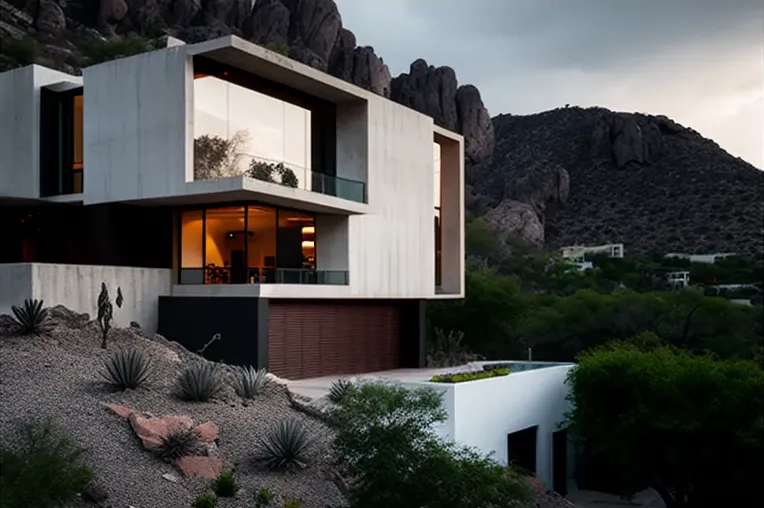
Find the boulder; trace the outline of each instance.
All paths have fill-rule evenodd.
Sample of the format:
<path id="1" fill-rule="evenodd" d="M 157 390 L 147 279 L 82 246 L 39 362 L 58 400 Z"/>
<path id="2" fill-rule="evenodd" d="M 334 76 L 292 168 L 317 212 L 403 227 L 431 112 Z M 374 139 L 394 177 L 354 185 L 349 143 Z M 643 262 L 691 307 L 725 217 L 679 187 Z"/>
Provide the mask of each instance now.
<path id="1" fill-rule="evenodd" d="M 218 477 L 223 469 L 223 461 L 219 457 L 205 456 L 188 456 L 179 458 L 176 462 L 176 465 L 186 477 L 199 477 L 209 479 L 213 479 Z"/>
<path id="2" fill-rule="evenodd" d="M 191 428 L 193 425 L 193 420 L 188 416 L 144 417 L 134 413 L 128 417 L 128 421 L 146 449 L 152 451 L 156 450 L 161 446 L 162 442 L 174 429 L 181 428 Z"/>

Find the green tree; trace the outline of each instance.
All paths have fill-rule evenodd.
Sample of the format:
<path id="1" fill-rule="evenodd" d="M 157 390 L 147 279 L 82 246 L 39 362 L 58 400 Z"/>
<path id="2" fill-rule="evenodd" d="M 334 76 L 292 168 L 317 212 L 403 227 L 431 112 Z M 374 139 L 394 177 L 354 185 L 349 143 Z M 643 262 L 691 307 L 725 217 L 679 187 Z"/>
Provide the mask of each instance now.
<path id="1" fill-rule="evenodd" d="M 338 463 L 352 480 L 348 495 L 351 507 L 384 508 L 395 506 L 402 508 L 429 508 L 504 507 L 521 506 L 530 499 L 531 491 L 529 482 L 512 468 L 504 467 L 472 450 L 438 439 L 432 426 L 445 420 L 446 414 L 442 407 L 439 394 L 430 389 L 409 390 L 401 386 L 378 383 L 363 383 L 350 388 L 340 405 L 331 412 L 330 423 L 335 430 L 334 449 Z"/>
<path id="2" fill-rule="evenodd" d="M 752 362 L 736 360 L 720 360 L 711 356 L 699 356 L 674 348 L 662 347 L 645 351 L 631 345 L 616 342 L 579 356 L 579 365 L 569 375 L 574 409 L 569 413 L 570 427 L 588 457 L 608 470 L 618 472 L 618 482 L 611 487 L 616 491 L 632 493 L 651 486 L 659 492 L 668 508 L 699 508 L 725 506 L 753 506 L 755 484 L 763 477 L 764 435 L 764 372 Z"/>

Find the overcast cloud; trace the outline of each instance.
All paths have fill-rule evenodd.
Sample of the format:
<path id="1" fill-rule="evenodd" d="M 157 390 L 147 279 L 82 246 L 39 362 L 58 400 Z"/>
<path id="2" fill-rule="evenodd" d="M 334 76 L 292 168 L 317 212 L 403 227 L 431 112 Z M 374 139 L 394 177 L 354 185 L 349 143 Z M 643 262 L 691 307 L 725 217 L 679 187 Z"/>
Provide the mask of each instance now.
<path id="1" fill-rule="evenodd" d="M 430 65 L 448 65 L 454 68 L 461 84 L 476 84 L 492 116 L 501 113 L 528 114 L 566 105 L 601 106 L 616 110 L 664 114 L 710 138 L 731 153 L 764 170 L 764 0 L 336 0 L 345 26 L 355 32 L 359 45 L 372 45 L 396 75 L 406 71 L 415 58 L 424 58 Z"/>

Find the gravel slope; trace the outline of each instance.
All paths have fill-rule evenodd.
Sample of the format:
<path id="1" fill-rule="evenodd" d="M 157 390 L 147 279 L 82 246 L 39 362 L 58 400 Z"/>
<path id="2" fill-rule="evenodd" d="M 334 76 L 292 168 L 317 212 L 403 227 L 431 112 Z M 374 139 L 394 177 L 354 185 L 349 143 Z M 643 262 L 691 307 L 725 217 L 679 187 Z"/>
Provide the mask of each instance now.
<path id="1" fill-rule="evenodd" d="M 52 309 L 52 330 L 39 337 L 8 337 L 7 316 L 0 316 L 0 439 L 7 440 L 20 423 L 51 417 L 73 439 L 87 450 L 87 459 L 94 468 L 96 480 L 111 495 L 107 503 L 116 508 L 185 508 L 208 485 L 205 480 L 184 478 L 174 467 L 161 461 L 143 449 L 127 423 L 103 407 L 103 403 L 119 403 L 138 411 L 158 415 L 189 415 L 198 423 L 213 421 L 219 425 L 219 452 L 235 469 L 237 478 L 243 489 L 235 499 L 220 499 L 221 508 L 252 506 L 253 491 L 261 487 L 271 488 L 280 499 L 303 500 L 303 508 L 322 508 L 344 504 L 337 488 L 328 479 L 328 453 L 329 431 L 322 424 L 292 408 L 286 395 L 285 387 L 270 380 L 263 393 L 245 406 L 230 388 L 220 400 L 210 403 L 189 403 L 178 400 L 172 393 L 175 380 L 185 363 L 196 356 L 158 336 L 150 337 L 135 329 L 116 329 L 111 331 L 108 351 L 101 350 L 99 331 L 95 324 L 60 307 Z M 303 421 L 314 435 L 313 462 L 307 470 L 296 473 L 274 473 L 254 467 L 251 459 L 257 439 L 284 417 L 295 417 Z M 112 394 L 103 384 L 98 373 L 109 354 L 117 347 L 136 346 L 152 357 L 154 372 L 147 388 Z M 175 473 L 181 480 L 176 484 L 162 478 L 163 473 Z"/>

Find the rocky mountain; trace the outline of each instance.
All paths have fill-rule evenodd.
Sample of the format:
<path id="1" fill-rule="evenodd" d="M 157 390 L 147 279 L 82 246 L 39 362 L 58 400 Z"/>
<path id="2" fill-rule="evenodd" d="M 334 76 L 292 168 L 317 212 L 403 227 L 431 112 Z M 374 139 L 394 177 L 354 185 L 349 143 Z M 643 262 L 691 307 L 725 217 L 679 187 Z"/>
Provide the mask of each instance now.
<path id="1" fill-rule="evenodd" d="M 459 84 L 453 68 L 432 66 L 420 58 L 411 64 L 409 72 L 393 78 L 382 58 L 369 46 L 358 46 L 355 35 L 345 26 L 334 0 L 0 0 L 0 71 L 34 62 L 75 74 L 88 62 L 89 48 L 103 40 L 122 40 L 126 52 L 148 49 L 170 35 L 191 43 L 233 33 L 259 44 L 278 47 L 290 57 L 432 116 L 439 125 L 464 135 L 467 172 L 467 206 L 472 215 L 483 216 L 505 237 L 518 237 L 538 246 L 556 247 L 564 244 L 624 242 L 629 252 L 667 251 L 764 253 L 764 173 L 731 156 L 714 143 L 664 117 L 616 113 L 601 109 L 566 108 L 528 116 L 499 115 L 492 120 L 475 86 Z"/>
<path id="2" fill-rule="evenodd" d="M 473 214 L 482 216 L 506 235 L 518 235 L 536 244 L 551 247 L 578 244 L 624 243 L 628 253 L 688 252 L 693 253 L 732 252 L 760 256 L 764 253 L 764 173 L 741 159 L 732 156 L 711 141 L 663 116 L 617 113 L 601 108 L 566 107 L 528 116 L 499 115 L 493 119 L 496 141 L 492 162 L 474 167 L 468 174 L 468 207 Z"/>

